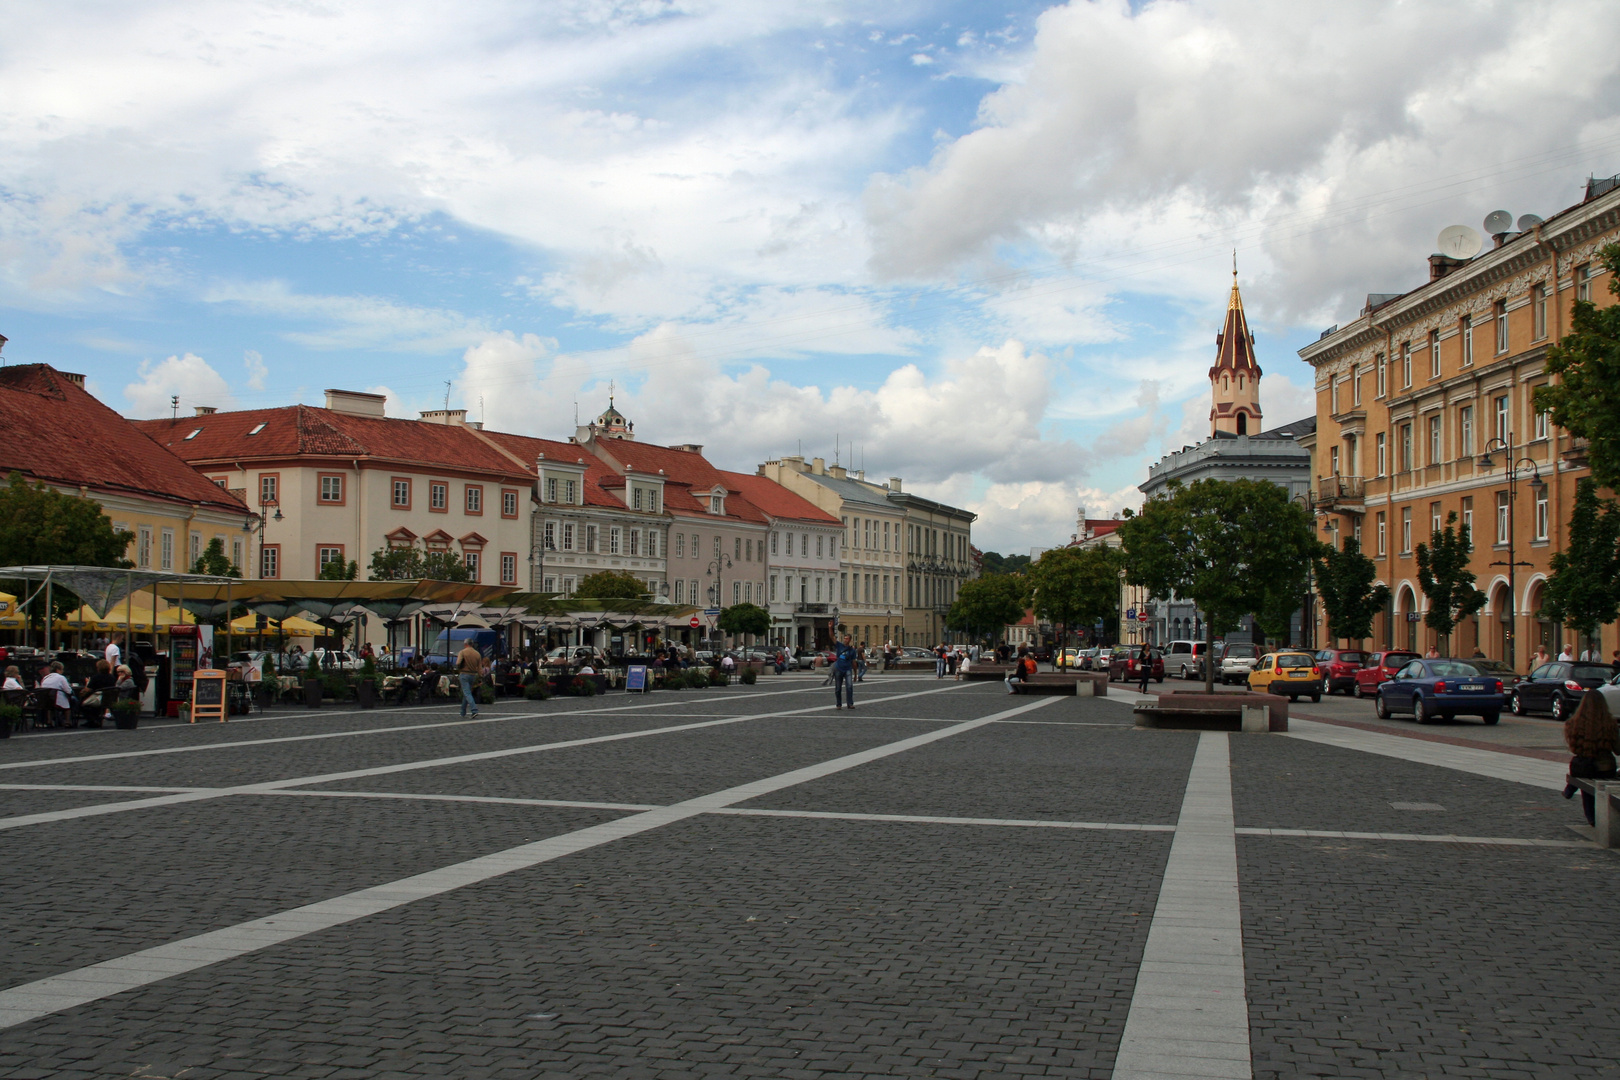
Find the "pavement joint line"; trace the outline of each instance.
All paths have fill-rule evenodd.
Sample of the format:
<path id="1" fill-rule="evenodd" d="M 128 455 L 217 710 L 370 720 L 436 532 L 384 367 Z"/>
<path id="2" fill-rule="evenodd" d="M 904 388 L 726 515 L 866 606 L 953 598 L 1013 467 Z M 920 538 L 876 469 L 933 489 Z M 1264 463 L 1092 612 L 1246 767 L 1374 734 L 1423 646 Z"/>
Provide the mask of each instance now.
<path id="1" fill-rule="evenodd" d="M 1292 717 L 1285 737 L 1369 753 L 1523 784 L 1549 790 L 1560 790 L 1564 787 L 1567 764 L 1494 751 L 1415 739 L 1395 733 L 1386 734 Z"/>
<path id="2" fill-rule="evenodd" d="M 595 809 L 634 812 L 644 812 L 663 808 L 667 804 L 644 804 L 516 798 L 511 797 L 329 790 L 277 789 L 262 794 L 281 796 L 297 796 L 323 798 L 379 799 L 407 801 L 433 801 L 560 808 Z"/>
<path id="3" fill-rule="evenodd" d="M 1292 837 L 1462 844 L 1519 847 L 1576 848 L 1593 848 L 1595 844 L 1585 841 L 1570 841 L 1530 838 L 1490 837 L 1447 834 L 1418 834 L 1275 828 L 1236 828 L 1236 834 L 1242 836 L 1285 838 Z"/>
<path id="4" fill-rule="evenodd" d="M 1045 707 L 1058 699 L 1045 698 L 985 717 L 967 721 L 677 803 L 479 857 L 133 953 L 0 991 L 0 1028 L 7 1028 L 347 923 L 592 848 L 881 759 L 977 729 L 999 718 Z"/>
<path id="5" fill-rule="evenodd" d="M 1199 739 L 1136 980 L 1112 1075 L 1115 1080 L 1140 1080 L 1170 1074 L 1192 1077 L 1253 1080 L 1242 934 L 1229 740 L 1226 732 L 1202 732 Z M 1196 963 L 1204 974 L 1190 981 L 1180 968 Z"/>
<path id="6" fill-rule="evenodd" d="M 1063 829 L 1078 830 L 1144 832 L 1175 832 L 1174 825 L 1069 821 L 1065 820 L 976 818 L 971 817 L 865 813 L 729 807 L 710 811 L 716 815 L 797 818 L 866 822 L 879 822 Z"/>
<path id="7" fill-rule="evenodd" d="M 824 704 L 800 709 L 748 714 L 691 723 L 644 729 L 487 751 L 266 782 L 161 795 L 146 799 L 104 803 L 67 809 L 0 818 L 1 830 L 233 796 L 265 794 L 279 789 L 420 770 L 674 733 L 697 730 L 757 720 L 794 716 L 834 709 L 834 704 Z M 944 693 L 958 688 L 953 686 L 891 695 L 873 701 L 878 702 Z"/>
<path id="8" fill-rule="evenodd" d="M 187 753 L 261 745 L 394 733 L 499 722 L 505 720 L 533 717 L 540 718 L 618 713 L 679 705 L 684 702 L 698 704 L 691 699 L 675 700 L 670 699 L 622 706 L 560 710 L 555 712 L 508 712 L 486 717 L 400 726 L 382 727 L 197 745 L 25 761 L 0 763 L 0 770 L 18 769 L 180 753 Z M 385 715 L 455 707 L 454 703 L 441 703 L 437 705 L 395 708 Z M 752 698 L 811 692 L 816 687 L 806 687 L 793 690 L 760 692 L 748 696 Z M 352 710 L 323 714 L 330 718 L 368 715 L 367 711 Z M 292 713 L 292 717 L 317 715 Z M 498 706 L 485 706 L 491 712 Z"/>
<path id="9" fill-rule="evenodd" d="M 153 792 L 172 793 L 214 790 L 214 788 L 175 786 L 90 785 L 55 784 L 0 784 L 0 791 L 69 791 L 92 792 L 104 791 L 117 792 Z"/>

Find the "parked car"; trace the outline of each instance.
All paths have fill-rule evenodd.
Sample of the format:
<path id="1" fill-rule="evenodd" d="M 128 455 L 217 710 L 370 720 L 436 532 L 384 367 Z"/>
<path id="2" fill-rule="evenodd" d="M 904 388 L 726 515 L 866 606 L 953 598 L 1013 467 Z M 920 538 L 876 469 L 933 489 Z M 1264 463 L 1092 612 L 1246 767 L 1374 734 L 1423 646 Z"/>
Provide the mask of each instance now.
<path id="1" fill-rule="evenodd" d="M 1166 669 L 1184 679 L 1203 678 L 1203 662 L 1209 645 L 1205 641 L 1177 640 L 1168 643 L 1165 652 Z"/>
<path id="2" fill-rule="evenodd" d="M 343 650 L 330 650 L 323 648 L 310 649 L 305 660 L 305 668 L 318 668 L 323 671 L 358 672 L 361 667 L 361 661 L 350 652 Z"/>
<path id="3" fill-rule="evenodd" d="M 1617 674 L 1602 686 L 1597 689 L 1608 705 L 1612 714 L 1620 716 L 1620 674 Z"/>
<path id="4" fill-rule="evenodd" d="M 1253 669 L 1261 653 L 1259 646 L 1251 642 L 1231 642 L 1225 644 L 1221 652 L 1220 666 L 1217 670 L 1219 681 L 1223 684 L 1246 684 L 1248 676 Z"/>
<path id="5" fill-rule="evenodd" d="M 1403 650 L 1369 653 L 1355 674 L 1355 683 L 1351 691 L 1356 698 L 1369 698 L 1375 696 L 1380 685 L 1391 678 L 1410 661 L 1419 658 L 1417 653 Z"/>
<path id="6" fill-rule="evenodd" d="M 1141 680 L 1140 648 L 1116 647 L 1110 657 L 1108 667 L 1110 680 L 1118 680 L 1127 682 Z M 1156 650 L 1150 650 L 1151 678 L 1156 682 L 1163 683 L 1165 676 L 1165 666 L 1163 654 Z"/>
<path id="7" fill-rule="evenodd" d="M 1604 664 L 1560 661 L 1541 665 L 1533 670 L 1513 688 L 1510 704 L 1515 716 L 1548 711 L 1556 721 L 1562 721 L 1569 716 L 1585 693 L 1601 686 L 1613 677 L 1613 669 Z"/>
<path id="8" fill-rule="evenodd" d="M 607 662 L 606 654 L 600 649 L 590 646 L 563 646 L 549 650 L 544 659 L 545 666 L 555 668 L 578 668 L 588 663 L 599 673 Z"/>
<path id="9" fill-rule="evenodd" d="M 1065 647 L 1058 654 L 1055 661 L 1057 667 L 1065 669 L 1079 670 L 1082 650 L 1077 647 Z"/>
<path id="10" fill-rule="evenodd" d="M 1410 713 L 1418 724 L 1426 723 L 1433 719 L 1467 715 L 1480 716 L 1485 724 L 1497 724 L 1504 699 L 1503 681 L 1485 674 L 1471 662 L 1452 658 L 1426 659 L 1418 658 L 1402 666 L 1393 677 L 1378 686 L 1374 710 L 1380 719 L 1389 719 L 1394 713 Z"/>
<path id="11" fill-rule="evenodd" d="M 1312 654 L 1300 651 L 1281 651 L 1262 655 L 1255 662 L 1247 677 L 1247 685 L 1251 691 L 1287 696 L 1292 699 L 1308 695 L 1313 702 L 1320 702 L 1323 691 L 1323 675 Z"/>
<path id="12" fill-rule="evenodd" d="M 1330 695 L 1340 691 L 1352 695 L 1356 686 L 1356 675 L 1367 656 L 1363 651 L 1331 648 L 1318 651 L 1315 658 L 1323 673 L 1325 692 Z"/>
<path id="13" fill-rule="evenodd" d="M 1480 657 L 1471 657 L 1466 661 L 1488 676 L 1501 680 L 1504 685 L 1504 705 L 1507 705 L 1517 685 L 1523 678 L 1505 661 Z"/>
<path id="14" fill-rule="evenodd" d="M 1081 650 L 1079 656 L 1079 670 L 1094 671 L 1105 668 L 1110 650 L 1103 647 L 1092 647 Z"/>
<path id="15" fill-rule="evenodd" d="M 800 649 L 794 655 L 794 667 L 799 670 L 809 670 L 817 666 L 819 659 L 823 654 L 814 650 Z"/>

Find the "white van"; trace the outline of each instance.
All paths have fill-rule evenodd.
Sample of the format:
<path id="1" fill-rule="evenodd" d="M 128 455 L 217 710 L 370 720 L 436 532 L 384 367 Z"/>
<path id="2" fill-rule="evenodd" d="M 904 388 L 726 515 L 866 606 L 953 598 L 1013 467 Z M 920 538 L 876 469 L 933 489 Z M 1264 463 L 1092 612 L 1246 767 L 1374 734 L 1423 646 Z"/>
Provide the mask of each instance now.
<path id="1" fill-rule="evenodd" d="M 1176 674 L 1183 679 L 1203 679 L 1203 660 L 1207 650 L 1207 643 L 1202 641 L 1176 640 L 1168 643 L 1164 652 L 1166 675 Z"/>

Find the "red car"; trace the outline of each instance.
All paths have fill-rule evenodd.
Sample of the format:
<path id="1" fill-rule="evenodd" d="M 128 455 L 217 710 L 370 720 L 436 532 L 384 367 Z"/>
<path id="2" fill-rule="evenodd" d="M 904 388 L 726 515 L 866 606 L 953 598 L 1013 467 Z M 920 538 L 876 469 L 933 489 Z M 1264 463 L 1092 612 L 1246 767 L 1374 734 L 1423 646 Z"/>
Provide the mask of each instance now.
<path id="1" fill-rule="evenodd" d="M 1359 669 L 1355 672 L 1352 693 L 1359 698 L 1372 698 L 1377 696 L 1379 686 L 1392 678 L 1407 662 L 1420 658 L 1416 652 L 1400 650 L 1366 654 L 1366 658 Z"/>
<path id="2" fill-rule="evenodd" d="M 1139 658 L 1140 649 L 1116 648 L 1109 660 L 1108 667 L 1110 681 L 1118 680 L 1128 682 L 1141 680 L 1141 669 Z M 1151 676 L 1154 681 L 1163 683 L 1165 676 L 1165 667 L 1162 653 L 1154 649 L 1150 654 L 1152 658 Z"/>
<path id="3" fill-rule="evenodd" d="M 1336 692 L 1354 693 L 1357 684 L 1356 675 L 1367 658 L 1367 654 L 1359 650 L 1330 649 L 1319 650 L 1315 655 L 1318 667 L 1322 672 L 1325 692 L 1330 695 Z"/>

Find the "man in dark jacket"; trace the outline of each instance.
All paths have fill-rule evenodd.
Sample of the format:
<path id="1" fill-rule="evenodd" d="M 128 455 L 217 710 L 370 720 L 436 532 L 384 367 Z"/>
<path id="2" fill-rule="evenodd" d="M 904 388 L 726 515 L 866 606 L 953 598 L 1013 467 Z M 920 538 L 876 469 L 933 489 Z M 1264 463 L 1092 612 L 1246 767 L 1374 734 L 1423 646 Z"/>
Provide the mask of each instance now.
<path id="1" fill-rule="evenodd" d="M 833 677 L 835 693 L 835 708 L 844 708 L 847 693 L 847 708 L 854 709 L 854 677 L 857 658 L 851 635 L 845 634 L 842 643 L 834 643 Z"/>

